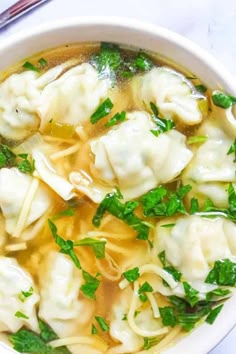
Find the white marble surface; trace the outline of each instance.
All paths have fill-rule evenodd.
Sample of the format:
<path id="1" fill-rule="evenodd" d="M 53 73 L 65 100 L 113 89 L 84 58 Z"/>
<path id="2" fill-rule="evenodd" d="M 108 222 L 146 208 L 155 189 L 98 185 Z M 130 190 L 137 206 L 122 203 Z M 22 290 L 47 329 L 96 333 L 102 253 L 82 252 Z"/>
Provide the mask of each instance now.
<path id="1" fill-rule="evenodd" d="M 216 57 L 236 76 L 236 0 L 121 0 L 117 1 L 107 0 L 87 0 L 83 1 L 75 0 L 50 0 L 50 1 L 4 29 L 0 31 L 0 39 L 23 29 L 32 27 L 47 21 L 73 16 L 86 16 L 90 15 L 103 16 L 119 16 L 130 17 L 151 22 L 158 25 L 164 26 L 181 34 L 191 39 L 208 50 Z M 234 329 L 210 354 L 236 354 L 236 329 Z M 15 0 L 0 0 L 0 12 L 15 2 Z"/>

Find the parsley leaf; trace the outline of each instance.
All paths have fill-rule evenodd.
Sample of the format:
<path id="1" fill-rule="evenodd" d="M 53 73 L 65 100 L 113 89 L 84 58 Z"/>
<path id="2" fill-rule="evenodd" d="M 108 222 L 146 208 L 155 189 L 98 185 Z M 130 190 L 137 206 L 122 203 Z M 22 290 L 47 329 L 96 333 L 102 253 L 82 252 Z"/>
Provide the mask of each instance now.
<path id="1" fill-rule="evenodd" d="M 207 283 L 211 284 L 215 284 L 223 286 L 235 286 L 236 284 L 236 263 L 231 262 L 229 259 L 222 259 L 224 260 L 219 260 L 214 263 L 214 267 L 213 268 L 209 273 L 205 281 Z"/>
<path id="2" fill-rule="evenodd" d="M 196 144 L 196 143 L 200 144 L 206 142 L 208 138 L 207 136 L 190 136 L 189 138 L 188 136 L 187 143 L 188 144 Z"/>
<path id="3" fill-rule="evenodd" d="M 163 325 L 166 326 L 174 327 L 177 323 L 177 321 L 176 316 L 175 316 L 173 307 L 167 306 L 165 307 L 159 308 L 160 314 L 162 321 Z"/>
<path id="4" fill-rule="evenodd" d="M 111 98 L 107 98 L 106 100 L 102 102 L 96 110 L 91 116 L 90 118 L 90 122 L 93 124 L 97 123 L 98 121 L 109 114 L 114 105 L 110 99 Z"/>
<path id="5" fill-rule="evenodd" d="M 165 266 L 163 269 L 169 273 L 170 274 L 171 274 L 175 281 L 180 281 L 181 277 L 182 277 L 182 273 L 178 271 L 172 266 Z"/>
<path id="6" fill-rule="evenodd" d="M 148 226 L 138 217 L 132 212 L 127 213 L 127 204 L 122 204 L 117 197 L 115 193 L 108 193 L 98 207 L 92 221 L 95 227 L 100 227 L 101 220 L 105 213 L 107 211 L 118 219 L 123 220 L 127 224 L 133 228 L 137 233 L 137 239 L 146 240 L 148 239 L 149 230 L 149 226 Z"/>
<path id="7" fill-rule="evenodd" d="M 157 106 L 152 102 L 150 102 L 150 106 L 153 113 L 152 117 L 154 122 L 157 126 L 158 130 L 151 130 L 152 133 L 157 136 L 161 133 L 163 133 L 173 129 L 174 127 L 175 129 L 175 124 L 172 120 L 161 118 L 160 119 L 159 114 Z"/>
<path id="8" fill-rule="evenodd" d="M 236 162 L 236 138 L 233 143 L 230 147 L 230 148 L 227 153 L 227 155 L 232 154 L 230 153 L 234 153 L 234 162 Z"/>
<path id="9" fill-rule="evenodd" d="M 145 281 L 143 285 L 139 288 L 138 293 L 139 294 L 141 294 L 147 292 L 153 292 L 153 289 L 151 285 L 146 281 Z"/>
<path id="10" fill-rule="evenodd" d="M 94 277 L 87 272 L 83 270 L 82 273 L 85 282 L 80 288 L 80 289 L 86 297 L 90 298 L 91 299 L 96 300 L 96 298 L 95 293 L 98 288 L 100 284 L 100 281 L 96 278 L 98 277 Z"/>
<path id="11" fill-rule="evenodd" d="M 95 316 L 95 318 L 100 327 L 103 332 L 105 332 L 109 330 L 109 327 L 104 318 L 103 318 L 99 316 Z"/>
<path id="12" fill-rule="evenodd" d="M 74 242 L 70 240 L 65 240 L 57 234 L 57 228 L 55 224 L 49 218 L 48 222 L 50 229 L 55 240 L 58 245 L 61 249 L 60 250 L 61 253 L 67 254 L 71 258 L 75 265 L 78 269 L 81 269 L 80 261 L 74 251 Z"/>
<path id="13" fill-rule="evenodd" d="M 28 61 L 27 61 L 21 66 L 24 68 L 28 70 L 34 71 L 37 72 L 41 71 L 38 69 L 40 68 L 38 68 L 30 62 Z"/>
<path id="14" fill-rule="evenodd" d="M 10 335 L 9 338 L 15 350 L 21 353 L 30 353 L 45 354 L 52 353 L 52 347 L 48 346 L 39 336 L 39 335 L 29 330 L 23 329 L 21 329 L 15 333 Z"/>
<path id="15" fill-rule="evenodd" d="M 22 158 L 22 161 L 19 162 L 17 168 L 23 173 L 27 173 L 32 174 L 34 172 L 35 168 L 34 163 L 34 159 L 31 163 L 28 159 L 28 154 L 19 154 L 18 157 Z"/>
<path id="16" fill-rule="evenodd" d="M 92 238 L 85 238 L 81 240 L 74 243 L 74 246 L 86 246 L 91 247 L 97 259 L 101 259 L 105 257 L 105 249 L 106 241 L 99 240 Z"/>
<path id="17" fill-rule="evenodd" d="M 193 197 L 194 198 L 191 198 L 190 213 L 191 215 L 194 214 L 199 211 L 200 207 L 199 209 L 199 204 L 197 199 Z"/>
<path id="18" fill-rule="evenodd" d="M 53 340 L 58 339 L 58 337 L 57 335 L 49 325 L 40 319 L 39 320 L 40 337 L 46 342 L 49 342 Z"/>
<path id="19" fill-rule="evenodd" d="M 147 71 L 151 70 L 154 66 L 154 65 L 151 59 L 143 52 L 139 52 L 137 56 L 133 61 L 135 68 L 141 71 Z"/>
<path id="20" fill-rule="evenodd" d="M 211 302 L 212 298 L 217 297 L 223 297 L 228 295 L 232 293 L 231 292 L 229 289 L 216 288 L 218 289 L 216 289 L 212 291 L 207 293 L 206 296 L 206 300 Z"/>
<path id="21" fill-rule="evenodd" d="M 147 338 L 149 337 L 144 337 L 144 342 L 143 349 L 146 350 L 147 350 L 154 346 L 158 343 L 159 343 L 160 339 L 160 338 L 155 337 Z"/>
<path id="22" fill-rule="evenodd" d="M 18 311 L 15 313 L 15 317 L 25 319 L 29 319 L 29 317 L 20 311 Z"/>
<path id="23" fill-rule="evenodd" d="M 99 78 L 103 79 L 108 78 L 110 78 L 113 84 L 116 78 L 116 74 L 120 68 L 122 64 L 122 59 L 120 51 L 119 46 L 118 46 L 114 44 L 102 42 L 101 47 L 99 53 L 91 56 L 91 62 L 94 67 L 98 70 L 99 74 Z"/>
<path id="24" fill-rule="evenodd" d="M 0 144 L 0 168 L 5 167 L 11 167 L 15 166 L 15 162 L 16 156 L 6 145 L 2 144 Z"/>
<path id="25" fill-rule="evenodd" d="M 185 291 L 186 298 L 192 308 L 198 301 L 199 301 L 199 299 L 197 295 L 199 294 L 199 292 L 190 286 L 191 285 L 186 282 L 183 282 L 184 291 Z"/>
<path id="26" fill-rule="evenodd" d="M 21 291 L 21 292 L 18 296 L 19 299 L 23 302 L 25 302 L 28 297 L 32 296 L 33 292 L 34 291 L 32 287 L 29 287 L 31 288 L 27 291 Z"/>
<path id="27" fill-rule="evenodd" d="M 229 95 L 226 94 L 220 91 L 214 91 L 212 95 L 212 100 L 215 105 L 222 108 L 226 109 L 230 107 L 234 104 L 236 103 L 236 97 Z"/>
<path id="28" fill-rule="evenodd" d="M 42 69 L 46 67 L 48 64 L 47 60 L 43 58 L 40 58 L 38 61 L 39 64 Z"/>
<path id="29" fill-rule="evenodd" d="M 124 111 L 120 112 L 122 113 L 116 113 L 105 125 L 105 127 L 110 127 L 115 125 L 120 122 L 123 122 L 125 120 L 126 116 L 126 112 Z"/>
<path id="30" fill-rule="evenodd" d="M 56 220 L 62 217 L 69 216 L 74 216 L 75 214 L 75 209 L 73 208 L 68 208 L 64 210 L 63 210 L 60 212 L 56 214 L 52 217 L 52 220 Z"/>
<path id="31" fill-rule="evenodd" d="M 133 282 L 138 279 L 140 275 L 139 270 L 139 268 L 137 267 L 134 268 L 124 272 L 123 275 L 129 282 Z"/>
<path id="32" fill-rule="evenodd" d="M 205 85 L 201 84 L 197 85 L 195 85 L 196 90 L 200 92 L 201 93 L 205 93 L 207 91 L 207 87 Z"/>
<path id="33" fill-rule="evenodd" d="M 221 304 L 221 305 L 217 307 L 212 310 L 211 311 L 208 315 L 205 321 L 210 324 L 213 324 L 219 314 L 223 307 L 223 304 Z"/>
<path id="34" fill-rule="evenodd" d="M 161 262 L 164 268 L 166 265 L 166 261 L 165 250 L 164 250 L 158 254 L 158 257 Z"/>
<path id="35" fill-rule="evenodd" d="M 93 323 L 92 325 L 91 332 L 91 334 L 97 334 L 98 332 L 97 328 L 96 327 Z"/>

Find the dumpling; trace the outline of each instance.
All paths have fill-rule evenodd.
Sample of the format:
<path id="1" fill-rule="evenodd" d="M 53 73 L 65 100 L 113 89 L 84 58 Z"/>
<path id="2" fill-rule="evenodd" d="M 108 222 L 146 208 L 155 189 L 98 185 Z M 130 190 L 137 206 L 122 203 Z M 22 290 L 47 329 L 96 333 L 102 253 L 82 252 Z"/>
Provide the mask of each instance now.
<path id="1" fill-rule="evenodd" d="M 61 77 L 50 84 L 43 90 L 40 107 L 39 108 L 39 113 L 41 120 L 40 130 L 43 131 L 50 120 L 52 120 L 61 123 L 65 123 L 73 125 L 77 125 L 86 121 L 87 121 L 99 105 L 103 99 L 107 97 L 109 88 L 111 87 L 111 83 L 109 79 L 99 80 L 97 70 L 93 68 L 91 64 L 85 63 L 75 67 L 64 73 Z"/>
<path id="2" fill-rule="evenodd" d="M 212 267 L 213 263 L 217 260 L 227 258 L 233 259 L 236 254 L 236 226 L 233 222 L 221 218 L 209 219 L 198 216 L 185 216 L 175 220 L 171 220 L 171 223 L 174 222 L 174 226 L 170 228 L 161 227 L 163 222 L 157 223 L 154 245 L 155 255 L 165 250 L 166 258 L 170 264 L 180 270 L 186 280 L 190 282 L 197 281 L 204 281 Z"/>
<path id="3" fill-rule="evenodd" d="M 14 236 L 16 231 L 18 221 L 24 207 L 29 208 L 28 212 L 26 215 L 22 229 L 24 229 L 42 216 L 49 208 L 51 204 L 51 199 L 46 187 L 40 182 L 32 176 L 22 173 L 16 168 L 7 169 L 3 167 L 0 171 L 0 206 L 6 222 L 6 231 L 10 234 Z M 32 194 L 29 201 L 30 205 L 23 206 L 28 192 Z M 34 183 L 32 191 L 30 189 Z"/>
<path id="4" fill-rule="evenodd" d="M 67 200 L 71 199 L 71 198 L 76 195 L 73 193 L 74 186 L 65 178 L 59 175 L 57 172 L 43 153 L 39 151 L 35 150 L 34 150 L 32 154 L 32 156 L 35 162 L 35 175 L 41 177 L 39 178 L 43 181 L 59 195 L 59 196 L 65 200 Z"/>
<path id="5" fill-rule="evenodd" d="M 204 196 L 203 201 L 207 197 L 211 199 L 216 206 L 221 207 L 227 207 L 228 203 L 227 198 L 227 189 L 230 182 L 236 183 L 236 179 L 234 158 L 234 154 L 227 154 L 233 142 L 233 139 L 229 138 L 222 130 L 215 126 L 214 122 L 211 121 L 204 124 L 196 135 L 205 135 L 208 137 L 207 141 L 194 151 L 194 156 L 186 168 L 183 174 L 183 180 L 185 184 L 190 183 L 193 187 L 192 193 L 190 193 L 190 197 L 193 194 L 198 197 Z"/>
<path id="6" fill-rule="evenodd" d="M 76 268 L 71 260 L 67 256 L 60 253 L 51 252 L 44 263 L 41 268 L 40 283 L 40 294 L 41 298 L 39 310 L 39 317 L 46 321 L 53 329 L 57 333 L 59 337 L 63 337 L 77 335 L 81 335 L 81 328 L 88 323 L 92 316 L 94 311 L 94 305 L 92 300 L 83 299 L 79 299 L 79 290 L 83 281 L 81 271 Z"/>
<path id="7" fill-rule="evenodd" d="M 148 113 L 142 112 L 135 112 L 127 114 L 127 120 L 111 130 L 106 134 L 90 142 L 92 152 L 94 155 L 94 167 L 100 178 L 111 186 L 118 185 L 126 200 L 138 197 L 159 184 L 168 182 L 175 178 L 184 168 L 188 164 L 192 157 L 192 152 L 185 146 L 185 136 L 174 130 L 160 134 L 157 138 L 149 130 L 156 128 L 152 122 Z"/>
<path id="8" fill-rule="evenodd" d="M 160 114 L 167 118 L 176 120 L 175 118 L 188 125 L 192 125 L 200 123 L 202 120 L 202 113 L 199 107 L 199 99 L 204 99 L 204 96 L 194 93 L 194 86 L 187 80 L 185 76 L 167 67 L 160 67 L 158 68 L 154 68 L 144 75 L 135 77 L 132 82 L 132 87 L 134 102 L 139 102 L 140 109 L 143 105 L 143 102 L 148 108 L 151 101 L 155 103 L 159 110 Z"/>
<path id="9" fill-rule="evenodd" d="M 62 71 L 73 63 L 73 61 L 69 61 L 50 70 L 41 76 L 38 72 L 28 70 L 21 73 L 15 73 L 8 77 L 4 82 L 0 84 L 0 134 L 6 138 L 16 140 L 21 140 L 32 134 L 38 127 L 40 123 L 40 119 L 37 113 L 37 109 L 41 95 L 42 89 L 50 82 L 60 75 Z"/>
<path id="10" fill-rule="evenodd" d="M 0 304 L 0 331 L 7 331 L 14 332 L 18 331 L 21 327 L 25 326 L 36 332 L 38 331 L 38 323 L 35 310 L 36 305 L 39 301 L 39 297 L 33 281 L 29 274 L 23 269 L 19 265 L 15 259 L 6 257 L 0 257 L 0 295 L 1 299 Z M 32 295 L 21 300 L 22 291 L 29 292 L 30 289 L 32 291 Z M 28 318 L 17 317 L 16 312 L 20 312 Z"/>
<path id="11" fill-rule="evenodd" d="M 108 352 L 108 354 L 133 353 L 141 349 L 143 345 L 143 338 L 132 331 L 127 320 L 123 320 L 124 316 L 128 314 L 132 293 L 132 289 L 128 288 L 123 290 L 116 302 L 112 307 L 110 327 L 110 334 L 113 339 L 119 343 L 118 345 L 112 348 Z"/>

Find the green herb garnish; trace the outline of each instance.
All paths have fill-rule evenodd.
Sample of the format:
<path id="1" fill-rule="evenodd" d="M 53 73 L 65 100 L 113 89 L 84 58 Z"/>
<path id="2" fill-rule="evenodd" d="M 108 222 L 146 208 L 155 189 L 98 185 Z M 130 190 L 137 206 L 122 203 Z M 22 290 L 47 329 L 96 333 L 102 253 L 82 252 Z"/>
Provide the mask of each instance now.
<path id="1" fill-rule="evenodd" d="M 38 69 L 40 68 L 38 68 L 30 62 L 28 61 L 27 61 L 21 66 L 24 68 L 28 70 L 34 71 L 37 72 L 41 71 Z"/>
<path id="2" fill-rule="evenodd" d="M 25 302 L 27 298 L 33 295 L 33 291 L 34 291 L 32 287 L 29 287 L 31 288 L 27 291 L 21 291 L 21 292 L 18 296 L 19 299 L 23 302 Z"/>
<path id="3" fill-rule="evenodd" d="M 84 238 L 84 239 L 74 242 L 74 246 L 86 246 L 91 247 L 97 259 L 101 259 L 105 257 L 105 249 L 106 241 L 94 239 L 95 238 Z"/>
<path id="4" fill-rule="evenodd" d="M 43 58 L 40 58 L 38 61 L 39 64 L 42 69 L 46 67 L 48 64 L 47 60 Z"/>
<path id="5" fill-rule="evenodd" d="M 206 300 L 211 302 L 212 298 L 219 297 L 223 297 L 228 295 L 232 292 L 228 289 L 216 288 L 218 289 L 216 289 L 212 291 L 207 293 L 206 296 Z"/>
<path id="6" fill-rule="evenodd" d="M 236 162 L 236 138 L 233 143 L 230 147 L 227 153 L 227 155 L 232 154 L 230 153 L 234 153 L 234 162 Z"/>
<path id="7" fill-rule="evenodd" d="M 74 242 L 70 240 L 65 240 L 57 234 L 57 228 L 55 224 L 49 218 L 48 222 L 49 226 L 56 243 L 57 243 L 60 248 L 60 252 L 66 254 L 71 258 L 75 265 L 78 269 L 81 269 L 80 261 L 74 251 Z"/>
<path id="8" fill-rule="evenodd" d="M 183 285 L 187 301 L 188 301 L 191 307 L 193 307 L 199 300 L 198 296 L 199 292 L 193 288 L 192 289 L 191 285 L 186 282 L 183 282 Z"/>
<path id="9" fill-rule="evenodd" d="M 187 144 L 200 144 L 206 142 L 208 138 L 207 136 L 191 136 L 187 138 Z"/>
<path id="10" fill-rule="evenodd" d="M 15 162 L 16 156 L 8 147 L 9 146 L 3 145 L 5 144 L 0 144 L 0 168 L 5 167 L 11 167 L 15 166 Z"/>
<path id="11" fill-rule="evenodd" d="M 199 206 L 198 200 L 195 198 L 191 198 L 190 214 L 194 214 L 198 212 L 199 212 L 200 207 Z"/>
<path id="12" fill-rule="evenodd" d="M 15 317 L 25 319 L 29 319 L 29 317 L 20 311 L 18 311 L 15 313 Z"/>
<path id="13" fill-rule="evenodd" d="M 31 163 L 28 159 L 28 154 L 19 154 L 18 157 L 19 157 L 23 160 L 19 162 L 17 168 L 23 173 L 27 173 L 32 174 L 34 172 L 35 168 L 34 160 L 33 159 Z"/>
<path id="14" fill-rule="evenodd" d="M 174 309 L 172 307 L 168 306 L 161 308 L 159 308 L 160 314 L 162 321 L 163 325 L 166 326 L 174 327 L 177 323 L 177 321 L 176 317 L 174 313 Z"/>
<path id="15" fill-rule="evenodd" d="M 124 121 L 126 117 L 126 113 L 127 112 L 123 111 L 120 113 L 116 113 L 105 125 L 106 127 L 110 127 L 115 125 L 119 123 Z"/>
<path id="16" fill-rule="evenodd" d="M 105 332 L 109 330 L 109 327 L 104 318 L 103 318 L 99 316 L 95 316 L 95 318 L 100 327 L 103 332 Z"/>
<path id="17" fill-rule="evenodd" d="M 200 92 L 201 93 L 205 93 L 207 91 L 207 87 L 205 85 L 201 84 L 197 85 L 195 85 L 196 90 Z"/>
<path id="18" fill-rule="evenodd" d="M 152 102 L 150 102 L 150 107 L 153 113 L 152 117 L 154 122 L 157 126 L 157 130 L 151 130 L 152 133 L 157 136 L 161 133 L 167 132 L 175 128 L 175 124 L 172 120 L 161 118 L 159 116 L 159 112 L 157 106 Z"/>
<path id="19" fill-rule="evenodd" d="M 114 105 L 110 99 L 111 98 L 108 98 L 104 101 L 103 101 L 93 114 L 92 114 L 90 118 L 90 122 L 93 124 L 97 123 L 98 121 L 109 114 Z"/>
<path id="20" fill-rule="evenodd" d="M 92 323 L 91 333 L 92 335 L 97 334 L 98 334 L 98 331 L 95 325 L 93 324 Z"/>
<path id="21" fill-rule="evenodd" d="M 147 240 L 149 232 L 149 227 L 143 223 L 141 219 L 132 212 L 127 213 L 127 204 L 122 204 L 117 197 L 115 193 L 108 193 L 98 207 L 96 212 L 93 218 L 93 222 L 94 226 L 99 227 L 102 219 L 106 211 L 107 211 L 114 216 L 123 221 L 134 229 L 137 233 L 137 238 L 143 240 Z"/>
<path id="22" fill-rule="evenodd" d="M 96 300 L 96 298 L 95 293 L 98 288 L 100 284 L 100 280 L 97 279 L 97 277 L 94 277 L 87 272 L 83 270 L 82 272 L 83 278 L 85 281 L 85 282 L 80 288 L 80 289 L 86 297 L 90 298 L 91 299 Z"/>
<path id="23" fill-rule="evenodd" d="M 236 103 L 236 97 L 229 95 L 226 94 L 220 91 L 214 91 L 212 95 L 212 100 L 215 105 L 222 108 L 226 109 L 230 107 L 234 104 Z"/>
<path id="24" fill-rule="evenodd" d="M 143 349 L 146 350 L 150 349 L 151 348 L 157 344 L 159 344 L 157 343 L 161 340 L 159 338 L 153 337 L 152 338 L 144 337 L 144 342 Z"/>
<path id="25" fill-rule="evenodd" d="M 132 282 L 136 281 L 139 277 L 140 276 L 139 269 L 140 268 L 136 267 L 134 268 L 124 272 L 123 275 L 129 282 Z"/>
<path id="26" fill-rule="evenodd" d="M 222 286 L 235 286 L 236 284 L 236 263 L 231 262 L 229 259 L 222 259 L 224 260 L 219 260 L 214 263 L 214 267 L 213 268 L 209 273 L 205 281 L 207 283 L 212 284 L 216 284 Z"/>
<path id="27" fill-rule="evenodd" d="M 69 216 L 74 216 L 75 214 L 75 209 L 70 207 L 66 209 L 61 211 L 53 216 L 51 219 L 54 220 L 56 220 L 62 217 Z"/>
<path id="28" fill-rule="evenodd" d="M 210 324 L 213 324 L 214 323 L 216 319 L 223 307 L 223 304 L 221 304 L 221 305 L 217 307 L 212 310 L 211 311 L 208 315 L 205 321 Z"/>

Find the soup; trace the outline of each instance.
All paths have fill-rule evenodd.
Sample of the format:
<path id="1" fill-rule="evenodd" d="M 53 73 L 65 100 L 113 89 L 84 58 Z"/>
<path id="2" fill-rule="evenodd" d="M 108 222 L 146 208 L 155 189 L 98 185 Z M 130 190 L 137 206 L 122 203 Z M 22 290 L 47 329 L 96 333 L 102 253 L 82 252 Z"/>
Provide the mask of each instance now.
<path id="1" fill-rule="evenodd" d="M 1 231 L 0 321 L 1 339 L 20 353 L 87 354 L 158 353 L 203 322 L 213 324 L 222 309 L 224 300 L 232 295 L 236 280 L 236 246 L 235 141 L 236 125 L 232 110 L 236 98 L 220 91 L 211 91 L 194 75 L 155 54 L 109 44 L 86 43 L 65 46 L 38 54 L 2 73 L 0 88 L 0 219 Z"/>

